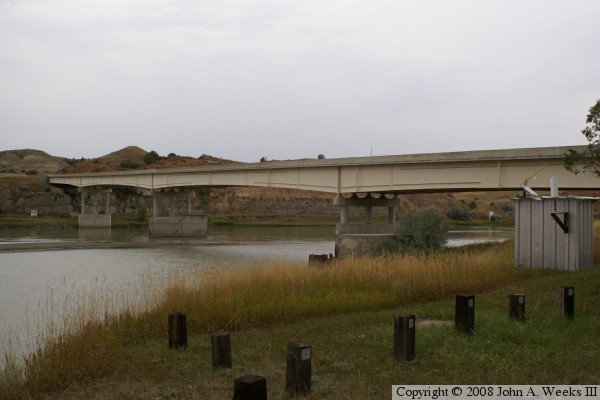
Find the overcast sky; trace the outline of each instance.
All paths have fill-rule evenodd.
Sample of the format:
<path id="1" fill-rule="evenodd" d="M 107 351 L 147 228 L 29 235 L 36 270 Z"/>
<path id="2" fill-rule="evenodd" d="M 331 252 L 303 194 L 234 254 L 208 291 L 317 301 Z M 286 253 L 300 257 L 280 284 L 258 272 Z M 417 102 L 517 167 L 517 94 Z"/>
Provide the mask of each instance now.
<path id="1" fill-rule="evenodd" d="M 311 158 L 323 153 L 326 158 L 586 144 L 581 132 L 588 110 L 600 96 L 600 0 L 471 0 L 0 0 L 0 150 L 32 148 L 68 158 L 93 158 L 133 145 L 165 155 L 172 153 L 196 157 L 204 153 L 240 161 Z"/>

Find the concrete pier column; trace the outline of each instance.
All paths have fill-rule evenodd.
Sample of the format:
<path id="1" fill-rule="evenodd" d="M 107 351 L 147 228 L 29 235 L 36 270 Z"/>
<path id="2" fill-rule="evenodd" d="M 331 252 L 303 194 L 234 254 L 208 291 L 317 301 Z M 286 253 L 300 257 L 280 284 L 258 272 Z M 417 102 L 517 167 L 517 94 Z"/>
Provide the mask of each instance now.
<path id="1" fill-rule="evenodd" d="M 398 203 L 397 198 L 389 199 L 382 195 L 375 197 L 368 195 L 361 198 L 354 194 L 350 197 L 344 197 L 341 194 L 334 198 L 334 205 L 341 207 L 341 223 L 336 226 L 336 257 L 344 258 L 355 257 L 380 253 L 385 245 L 391 240 L 397 229 L 395 222 L 395 209 Z M 365 223 L 359 224 L 355 224 L 349 223 L 349 207 L 364 207 L 365 211 Z M 381 207 L 388 208 L 387 223 L 373 223 L 373 207 Z"/>
<path id="2" fill-rule="evenodd" d="M 187 193 L 187 215 L 191 215 L 192 211 L 192 199 L 195 198 L 195 192 L 193 191 L 189 191 L 189 190 L 185 193 Z"/>
<path id="3" fill-rule="evenodd" d="M 80 188 L 81 196 L 81 211 L 78 220 L 79 228 L 111 228 L 110 197 L 111 189 Z M 98 196 L 102 195 L 103 193 L 106 197 L 105 209 L 103 214 L 98 214 Z M 92 211 L 86 210 L 86 202 L 89 193 L 92 197 Z"/>
<path id="4" fill-rule="evenodd" d="M 348 223 L 349 217 L 349 209 L 347 206 L 343 206 L 342 208 L 341 206 L 341 223 L 344 224 Z"/>
<path id="5" fill-rule="evenodd" d="M 159 198 L 157 193 L 153 191 L 151 195 L 152 195 L 153 199 L 153 212 L 152 214 L 154 218 L 160 217 L 159 216 Z"/>
<path id="6" fill-rule="evenodd" d="M 372 217 L 373 207 L 371 206 L 365 206 L 365 223 L 368 224 L 372 224 Z"/>
<path id="7" fill-rule="evenodd" d="M 153 217 L 149 218 L 149 232 L 150 236 L 159 237 L 203 237 L 207 235 L 207 215 L 203 213 L 199 213 L 193 214 L 192 205 L 193 191 L 181 192 L 177 191 L 161 192 L 153 192 Z M 161 199 L 168 198 L 169 208 L 168 217 L 161 217 L 160 214 Z M 177 211 L 178 199 L 183 200 L 184 195 L 187 200 L 186 208 L 178 213 Z"/>
<path id="8" fill-rule="evenodd" d="M 85 190 L 81 189 L 80 188 L 81 200 L 81 209 L 80 214 L 85 214 L 85 204 L 87 196 L 87 192 Z"/>
<path id="9" fill-rule="evenodd" d="M 170 214 L 168 214 L 172 217 L 175 217 L 176 206 L 175 205 L 175 193 L 171 193 L 169 196 L 170 200 Z"/>
<path id="10" fill-rule="evenodd" d="M 395 212 L 396 208 L 394 207 L 388 207 L 388 224 L 395 224 Z"/>

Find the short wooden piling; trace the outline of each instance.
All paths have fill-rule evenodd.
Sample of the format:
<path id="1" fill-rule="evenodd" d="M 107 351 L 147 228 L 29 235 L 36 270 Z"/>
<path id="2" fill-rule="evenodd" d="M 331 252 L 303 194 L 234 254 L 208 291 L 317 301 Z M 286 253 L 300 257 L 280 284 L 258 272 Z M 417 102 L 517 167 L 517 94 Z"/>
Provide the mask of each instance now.
<path id="1" fill-rule="evenodd" d="M 266 380 L 264 377 L 253 375 L 245 375 L 234 380 L 234 391 L 233 400 L 267 400 L 267 385 Z"/>
<path id="2" fill-rule="evenodd" d="M 169 348 L 173 348 L 176 349 L 182 347 L 187 347 L 187 329 L 186 314 L 178 313 L 173 314 L 169 314 L 168 319 L 168 340 Z"/>
<path id="3" fill-rule="evenodd" d="M 309 254 L 309 259 L 308 264 L 311 265 L 315 265 L 320 266 L 324 264 L 328 264 L 333 262 L 334 258 L 332 254 Z"/>
<path id="4" fill-rule="evenodd" d="M 394 334 L 393 355 L 394 359 L 401 361 L 412 361 L 415 357 L 415 328 L 416 320 L 414 315 L 411 314 L 407 315 L 397 315 L 394 320 Z"/>
<path id="5" fill-rule="evenodd" d="M 295 397 L 298 395 L 308 395 L 311 391 L 311 346 L 301 342 L 288 342 L 286 370 L 286 379 L 285 390 L 288 395 Z"/>
<path id="6" fill-rule="evenodd" d="M 221 333 L 211 334 L 211 344 L 212 366 L 215 367 L 221 367 L 230 368 L 232 367 L 231 346 L 230 334 L 225 332 L 219 332 Z"/>
<path id="7" fill-rule="evenodd" d="M 574 318 L 574 307 L 575 303 L 574 296 L 574 287 L 570 286 L 568 287 L 560 287 L 558 291 L 557 298 L 557 302 L 558 314 L 562 317 L 570 318 Z"/>
<path id="8" fill-rule="evenodd" d="M 458 332 L 469 334 L 474 334 L 475 297 L 474 295 L 462 294 L 456 294 L 455 313 L 455 327 Z"/>
<path id="9" fill-rule="evenodd" d="M 509 318 L 519 321 L 525 321 L 525 296 L 522 294 L 512 294 L 508 296 L 508 308 Z"/>

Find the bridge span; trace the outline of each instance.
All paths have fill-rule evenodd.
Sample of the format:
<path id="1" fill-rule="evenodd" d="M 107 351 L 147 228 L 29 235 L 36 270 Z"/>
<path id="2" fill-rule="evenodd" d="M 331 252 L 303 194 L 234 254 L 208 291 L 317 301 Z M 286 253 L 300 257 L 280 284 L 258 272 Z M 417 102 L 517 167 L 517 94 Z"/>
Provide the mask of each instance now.
<path id="1" fill-rule="evenodd" d="M 147 190 L 153 197 L 153 213 L 149 220 L 150 236 L 207 236 L 207 215 L 192 214 L 191 207 L 194 187 L 247 186 L 281 188 L 317 191 L 335 194 L 333 204 L 340 207 L 341 221 L 336 227 L 335 255 L 341 258 L 376 252 L 389 241 L 396 231 L 396 211 L 399 205 L 395 195 L 402 193 L 451 192 L 466 191 L 499 191 L 520 190 L 524 185 L 536 190 L 549 189 L 551 178 L 555 178 L 561 189 L 600 189 L 600 178 L 585 174 L 576 175 L 564 169 L 564 156 L 569 149 L 585 150 L 585 146 L 572 146 L 459 152 L 328 159 L 297 160 L 255 163 L 238 163 L 216 166 L 170 169 L 154 169 L 116 172 L 49 175 L 49 182 L 54 185 L 72 185 L 80 188 L 82 209 L 79 218 L 79 227 L 111 227 L 109 199 L 112 186 L 129 186 Z M 349 219 L 349 207 L 359 207 L 364 210 L 364 223 L 351 223 Z M 387 208 L 387 223 L 373 223 L 373 207 Z M 176 214 L 177 203 L 176 196 L 187 196 L 187 212 Z M 160 208 L 165 197 L 170 201 L 169 216 L 162 215 Z M 105 195 L 105 214 L 98 213 L 98 198 Z M 85 201 L 89 193 L 93 196 L 92 211 Z"/>
<path id="2" fill-rule="evenodd" d="M 600 179 L 590 175 L 582 174 L 575 175 L 564 169 L 563 158 L 568 149 L 584 150 L 585 146 L 570 146 L 458 152 L 327 159 L 310 159 L 256 163 L 239 163 L 215 166 L 169 169 L 157 169 L 96 173 L 58 174 L 48 176 L 49 182 L 54 185 L 69 185 L 82 188 L 96 186 L 129 186 L 156 191 L 172 188 L 188 188 L 212 186 L 250 186 L 300 189 L 338 194 L 355 193 L 408 193 L 507 190 L 518 190 L 525 184 L 534 189 L 549 188 L 550 177 L 555 177 L 562 189 L 600 189 Z"/>

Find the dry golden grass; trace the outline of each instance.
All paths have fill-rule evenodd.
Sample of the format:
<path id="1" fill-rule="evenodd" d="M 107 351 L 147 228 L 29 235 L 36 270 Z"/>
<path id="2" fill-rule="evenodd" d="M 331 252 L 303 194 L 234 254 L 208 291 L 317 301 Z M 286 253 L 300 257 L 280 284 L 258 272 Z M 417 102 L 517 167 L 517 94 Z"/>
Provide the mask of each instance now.
<path id="1" fill-rule="evenodd" d="M 481 292 L 520 278 L 540 273 L 532 270 L 518 270 L 513 267 L 512 244 L 506 243 L 501 245 L 453 250 L 427 255 L 392 256 L 339 261 L 329 266 L 319 268 L 290 263 L 274 263 L 227 270 L 219 274 L 192 278 L 197 284 L 189 284 L 190 277 L 171 277 L 163 299 L 154 311 L 158 314 L 173 312 L 187 313 L 192 331 L 213 331 L 221 329 L 238 329 L 280 321 L 333 313 L 372 310 L 393 307 L 406 303 L 444 298 L 458 292 Z"/>
<path id="2" fill-rule="evenodd" d="M 549 273 L 545 271 L 514 269 L 512 241 L 501 244 L 473 246 L 424 255 L 392 256 L 339 261 L 320 268 L 297 263 L 276 263 L 224 269 L 220 272 L 195 276 L 172 276 L 160 285 L 164 290 L 148 289 L 143 306 L 97 295 L 88 300 L 75 297 L 63 311 L 69 317 L 59 318 L 63 325 L 50 324 L 31 356 L 21 365 L 9 357 L 8 367 L 0 373 L 0 398 L 14 392 L 17 398 L 33 393 L 60 390 L 77 382 L 115 374 L 117 368 L 136 361 L 123 359 L 128 344 L 150 339 L 166 338 L 167 314 L 174 312 L 186 312 L 190 334 L 214 332 L 221 330 L 236 331 L 317 316 L 408 307 L 412 304 L 444 299 L 461 292 L 480 293 L 522 279 Z M 600 234 L 600 225 L 595 225 L 596 232 Z"/>

